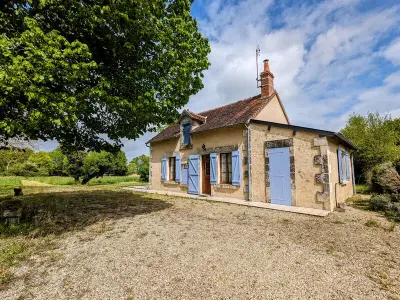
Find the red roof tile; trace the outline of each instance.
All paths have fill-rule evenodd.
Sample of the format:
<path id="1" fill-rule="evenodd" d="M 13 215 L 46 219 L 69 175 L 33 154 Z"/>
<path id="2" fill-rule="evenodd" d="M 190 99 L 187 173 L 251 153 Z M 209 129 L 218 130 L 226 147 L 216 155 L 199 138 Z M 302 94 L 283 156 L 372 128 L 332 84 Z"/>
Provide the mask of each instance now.
<path id="1" fill-rule="evenodd" d="M 276 93 L 274 93 L 268 97 L 262 97 L 259 95 L 209 110 L 196 114 L 188 111 L 196 120 L 205 120 L 205 122 L 194 129 L 192 133 L 200 132 L 210 130 L 246 123 L 252 118 L 259 114 L 259 113 Z M 173 124 L 148 141 L 150 143 L 169 139 L 179 137 L 180 133 L 180 124 Z"/>

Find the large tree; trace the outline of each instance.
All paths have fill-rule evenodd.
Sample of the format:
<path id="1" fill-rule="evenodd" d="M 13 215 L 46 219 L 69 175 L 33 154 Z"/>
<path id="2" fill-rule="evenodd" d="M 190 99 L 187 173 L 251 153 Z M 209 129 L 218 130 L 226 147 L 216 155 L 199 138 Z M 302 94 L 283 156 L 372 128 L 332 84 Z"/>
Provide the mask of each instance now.
<path id="1" fill-rule="evenodd" d="M 400 157 L 400 146 L 399 148 L 400 136 L 398 129 L 399 122 L 397 119 L 392 120 L 390 116 L 384 116 L 374 113 L 370 113 L 366 116 L 364 116 L 355 114 L 350 117 L 344 129 L 341 130 L 341 133 L 351 140 L 358 148 L 358 150 L 355 154 L 354 164 L 355 164 L 356 173 L 361 181 L 370 181 L 371 171 L 374 166 L 386 162 L 396 162 Z"/>
<path id="2" fill-rule="evenodd" d="M 121 138 L 134 139 L 149 130 L 155 130 L 160 125 L 169 123 L 176 118 L 178 109 L 187 103 L 190 95 L 197 93 L 202 87 L 202 72 L 209 67 L 207 56 L 210 51 L 208 40 L 199 33 L 196 21 L 190 15 L 191 0 L 83 0 L 16 0 L 0 5 L 0 65 L 0 139 L 5 141 L 13 137 L 24 136 L 31 139 L 54 139 L 71 148 L 97 150 L 121 147 Z"/>

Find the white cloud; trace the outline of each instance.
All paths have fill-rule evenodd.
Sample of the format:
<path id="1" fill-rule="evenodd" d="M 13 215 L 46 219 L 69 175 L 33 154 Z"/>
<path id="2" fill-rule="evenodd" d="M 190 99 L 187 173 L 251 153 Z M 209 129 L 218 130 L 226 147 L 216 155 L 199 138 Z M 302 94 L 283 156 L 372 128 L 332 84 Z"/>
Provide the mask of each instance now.
<path id="1" fill-rule="evenodd" d="M 398 38 L 388 47 L 386 49 L 383 54 L 385 58 L 392 62 L 395 65 L 400 65 L 400 38 Z"/>

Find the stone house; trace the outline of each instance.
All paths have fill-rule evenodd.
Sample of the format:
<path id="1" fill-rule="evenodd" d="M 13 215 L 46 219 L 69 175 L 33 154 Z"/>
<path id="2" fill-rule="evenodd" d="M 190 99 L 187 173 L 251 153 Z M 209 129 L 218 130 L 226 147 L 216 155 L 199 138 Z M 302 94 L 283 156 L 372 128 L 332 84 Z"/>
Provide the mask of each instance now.
<path id="1" fill-rule="evenodd" d="M 281 100 L 273 85 L 274 76 L 270 70 L 268 60 L 264 60 L 264 70 L 261 74 L 261 94 L 253 97 L 199 113 L 184 110 L 176 124 L 170 126 L 148 141 L 150 145 L 150 189 L 208 195 L 219 197 L 225 197 L 283 205 L 305 207 L 332 211 L 354 193 L 354 180 L 352 154 L 357 148 L 339 133 L 323 130 L 291 125 Z"/>

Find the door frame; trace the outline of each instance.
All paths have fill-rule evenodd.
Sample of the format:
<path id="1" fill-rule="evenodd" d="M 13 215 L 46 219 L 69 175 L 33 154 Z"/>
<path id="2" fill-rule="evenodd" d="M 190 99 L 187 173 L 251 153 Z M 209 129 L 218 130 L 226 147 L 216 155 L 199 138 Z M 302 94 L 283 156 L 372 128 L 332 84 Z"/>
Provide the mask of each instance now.
<path id="1" fill-rule="evenodd" d="M 285 205 L 290 206 L 292 205 L 291 193 L 290 188 L 290 159 L 289 148 L 285 147 L 280 148 L 268 149 L 270 161 L 270 177 L 271 187 L 270 185 L 271 193 L 271 204 Z"/>
<path id="2" fill-rule="evenodd" d="M 272 140 L 264 142 L 265 166 L 265 200 L 267 203 L 271 203 L 270 186 L 270 174 L 269 149 L 278 148 L 289 147 L 290 167 L 290 174 L 291 190 L 291 194 L 292 206 L 296 206 L 296 182 L 295 167 L 294 142 L 293 138 L 287 138 L 289 139 Z"/>
<path id="3" fill-rule="evenodd" d="M 210 154 L 204 154 L 206 155 L 202 155 L 202 169 L 201 167 L 202 174 L 201 179 L 202 177 L 202 194 L 211 195 L 211 188 L 210 173 L 211 169 L 210 162 Z M 208 160 L 209 168 L 209 174 L 210 175 L 206 176 L 206 166 Z"/>

